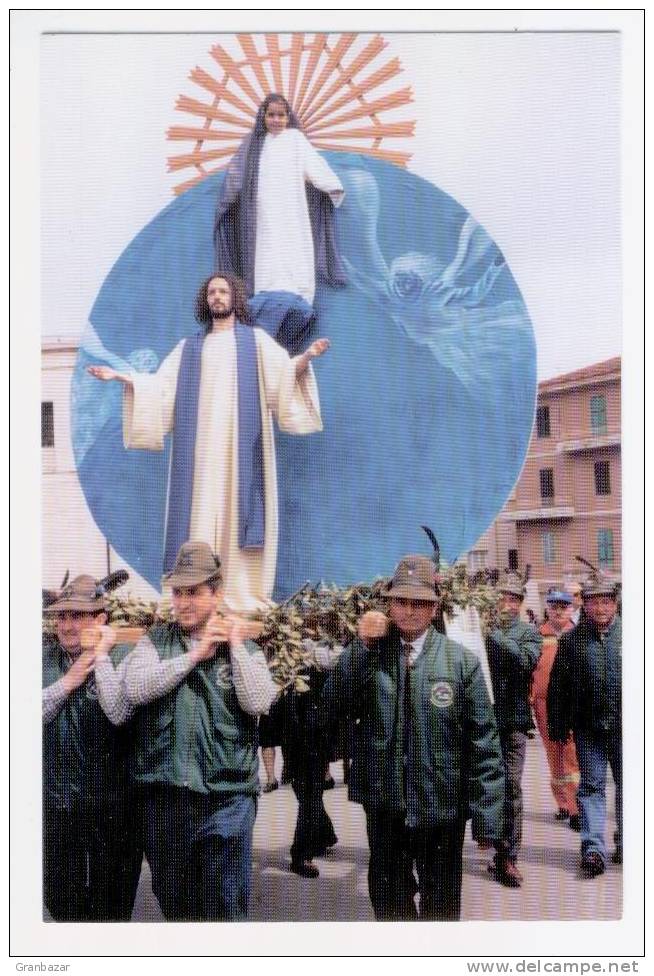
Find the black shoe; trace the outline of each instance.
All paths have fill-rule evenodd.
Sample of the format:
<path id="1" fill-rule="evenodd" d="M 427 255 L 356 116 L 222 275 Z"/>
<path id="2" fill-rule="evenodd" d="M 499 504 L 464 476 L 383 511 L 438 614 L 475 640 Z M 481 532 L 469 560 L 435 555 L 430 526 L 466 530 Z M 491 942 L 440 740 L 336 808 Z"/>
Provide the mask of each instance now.
<path id="1" fill-rule="evenodd" d="M 605 864 L 601 855 L 597 851 L 592 851 L 582 856 L 581 867 L 581 871 L 584 876 L 588 878 L 593 878 L 604 873 L 605 869 Z"/>
<path id="2" fill-rule="evenodd" d="M 279 788 L 279 782 L 275 779 L 263 786 L 263 793 L 271 793 Z"/>
<path id="3" fill-rule="evenodd" d="M 623 857 L 622 848 L 620 847 L 615 850 L 611 858 L 612 863 L 618 865 L 622 865 L 623 861 Z"/>
<path id="4" fill-rule="evenodd" d="M 569 819 L 569 828 L 576 832 L 580 832 L 581 826 L 580 815 L 576 814 L 577 815 L 571 815 Z"/>
<path id="5" fill-rule="evenodd" d="M 302 877 L 309 878 L 317 878 L 319 875 L 319 869 L 309 861 L 291 861 L 291 871 Z"/>
<path id="6" fill-rule="evenodd" d="M 567 820 L 570 816 L 569 812 L 561 807 L 555 815 L 555 821 L 563 821 Z"/>
<path id="7" fill-rule="evenodd" d="M 488 865 L 488 871 L 493 874 L 498 882 L 508 887 L 515 888 L 520 888 L 524 879 L 522 875 L 515 863 L 505 858 L 496 859 L 494 862 Z"/>

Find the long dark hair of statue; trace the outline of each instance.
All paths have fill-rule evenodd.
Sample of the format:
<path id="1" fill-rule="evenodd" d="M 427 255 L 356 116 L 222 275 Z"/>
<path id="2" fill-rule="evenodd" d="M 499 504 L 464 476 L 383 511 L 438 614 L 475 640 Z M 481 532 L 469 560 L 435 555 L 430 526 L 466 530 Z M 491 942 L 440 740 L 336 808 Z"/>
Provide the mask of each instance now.
<path id="1" fill-rule="evenodd" d="M 194 311 L 196 320 L 209 332 L 212 328 L 212 316 L 207 299 L 207 290 L 210 282 L 216 278 L 221 278 L 229 284 L 231 290 L 233 307 L 236 319 L 245 324 L 251 324 L 251 316 L 247 304 L 247 300 L 244 282 L 234 274 L 219 271 L 211 275 L 202 282 L 195 297 Z"/>
<path id="2" fill-rule="evenodd" d="M 285 97 L 272 92 L 263 101 L 258 109 L 252 133 L 245 138 L 227 170 L 218 200 L 214 230 L 215 268 L 230 271 L 244 281 L 248 295 L 254 294 L 254 268 L 255 264 L 258 178 L 260 158 L 265 138 L 268 133 L 265 122 L 265 115 L 270 103 L 282 103 L 288 117 L 287 127 L 301 129 L 298 119 Z M 337 250 L 333 222 L 334 205 L 328 195 L 305 183 L 314 247 L 317 277 L 332 287 L 344 285 L 348 282 Z"/>

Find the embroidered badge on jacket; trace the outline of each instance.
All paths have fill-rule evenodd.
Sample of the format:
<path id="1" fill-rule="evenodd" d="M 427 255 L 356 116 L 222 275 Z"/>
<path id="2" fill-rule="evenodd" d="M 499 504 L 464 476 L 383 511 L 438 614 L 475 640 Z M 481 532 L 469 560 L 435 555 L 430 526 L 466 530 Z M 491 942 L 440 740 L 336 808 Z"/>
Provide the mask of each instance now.
<path id="1" fill-rule="evenodd" d="M 453 689 L 450 683 L 446 681 L 436 681 L 431 688 L 430 699 L 433 706 L 440 708 L 444 708 L 448 707 L 453 703 L 454 697 Z"/>

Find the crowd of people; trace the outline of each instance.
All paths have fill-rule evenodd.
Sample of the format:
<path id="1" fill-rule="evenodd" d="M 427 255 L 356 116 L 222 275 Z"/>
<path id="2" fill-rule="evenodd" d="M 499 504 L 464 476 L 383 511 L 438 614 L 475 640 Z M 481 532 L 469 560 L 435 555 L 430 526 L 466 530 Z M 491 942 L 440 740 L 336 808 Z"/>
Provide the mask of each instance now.
<path id="1" fill-rule="evenodd" d="M 582 588 L 561 588 L 547 594 L 547 619 L 539 628 L 525 619 L 523 581 L 512 576 L 498 583 L 498 611 L 484 638 L 493 700 L 479 658 L 444 632 L 437 565 L 422 555 L 401 558 L 385 591 L 385 610 L 362 613 L 353 640 L 332 646 L 308 642 L 308 690 L 280 691 L 243 615 L 269 606 L 275 580 L 278 521 L 273 417 L 284 432 L 306 434 L 323 430 L 312 362 L 328 352 L 330 341 L 318 337 L 297 353 L 317 315 L 313 307 L 316 279 L 334 288 L 345 283 L 333 220 L 345 194 L 340 180 L 306 139 L 287 100 L 273 93 L 260 105 L 253 128 L 228 166 L 217 203 L 214 231 L 216 272 L 199 287 L 194 311 L 201 330 L 174 345 L 156 373 L 121 372 L 101 363 L 87 367 L 96 380 L 121 383 L 125 448 L 163 450 L 166 434 L 173 433 L 162 565 L 174 612 L 171 621 L 155 625 L 133 646 L 117 646 L 102 587 L 88 574 L 76 577 L 45 610 L 51 622 L 43 643 L 43 836 L 44 902 L 53 919 L 61 921 L 129 920 L 145 855 L 154 891 L 166 920 L 246 920 L 251 887 L 253 831 L 260 788 L 258 750 L 261 743 L 268 791 L 275 791 L 274 746 L 284 747 L 284 774 L 299 802 L 289 869 L 309 880 L 320 874 L 313 860 L 335 846 L 338 837 L 322 802 L 335 742 L 343 759 L 350 800 L 364 808 L 369 849 L 368 891 L 377 920 L 454 920 L 460 918 L 464 834 L 469 820 L 476 843 L 495 852 L 490 869 L 500 884 L 519 888 L 523 806 L 521 782 L 534 715 L 549 761 L 557 817 L 581 833 L 581 871 L 589 878 L 604 872 L 607 766 L 615 778 L 617 826 L 613 859 L 621 863 L 621 634 L 614 583 L 592 576 Z"/>
<path id="2" fill-rule="evenodd" d="M 512 576 L 498 585 L 498 614 L 485 633 L 493 703 L 477 656 L 441 632 L 438 570 L 432 559 L 414 554 L 399 561 L 385 592 L 386 609 L 362 614 L 356 635 L 346 647 L 314 644 L 308 691 L 283 693 L 273 680 L 263 650 L 248 637 L 248 621 L 215 612 L 225 582 L 219 557 L 204 543 L 184 543 L 163 581 L 172 591 L 173 620 L 152 627 L 134 646 L 116 646 L 116 631 L 106 623 L 106 596 L 88 575 L 75 578 L 44 611 L 54 624 L 43 645 L 43 782 L 44 902 L 54 920 L 129 920 L 144 855 L 149 863 L 154 893 L 167 920 L 246 920 L 252 866 L 252 839 L 259 791 L 258 728 L 261 717 L 269 723 L 267 746 L 283 744 L 286 776 L 299 800 L 290 869 L 307 879 L 319 875 L 313 860 L 338 842 L 323 803 L 326 771 L 338 728 L 346 728 L 348 799 L 364 807 L 370 856 L 367 885 L 376 920 L 454 920 L 460 918 L 464 832 L 470 819 L 474 841 L 496 853 L 489 869 L 500 884 L 521 886 L 522 782 L 527 738 L 537 722 L 550 766 L 556 816 L 581 833 L 581 873 L 590 879 L 605 871 L 606 773 L 610 764 L 616 790 L 615 863 L 621 863 L 621 632 L 615 583 L 594 575 L 584 583 L 579 623 L 571 624 L 572 596 L 563 589 L 547 593 L 547 618 L 539 631 L 521 619 L 525 588 Z"/>

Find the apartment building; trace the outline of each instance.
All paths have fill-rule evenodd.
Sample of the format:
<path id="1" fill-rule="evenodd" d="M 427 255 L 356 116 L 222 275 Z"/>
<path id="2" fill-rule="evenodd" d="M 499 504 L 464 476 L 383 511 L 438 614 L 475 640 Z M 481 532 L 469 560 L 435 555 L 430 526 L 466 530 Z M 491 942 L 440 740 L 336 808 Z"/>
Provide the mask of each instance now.
<path id="1" fill-rule="evenodd" d="M 575 558 L 578 554 L 608 573 L 621 574 L 621 364 L 619 356 L 539 383 L 535 423 L 524 467 L 512 494 L 495 522 L 469 555 L 475 552 L 477 565 L 486 546 L 488 567 L 524 569 L 530 563 L 541 592 L 565 578 L 582 577 L 585 570 Z"/>

